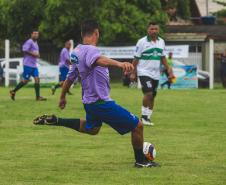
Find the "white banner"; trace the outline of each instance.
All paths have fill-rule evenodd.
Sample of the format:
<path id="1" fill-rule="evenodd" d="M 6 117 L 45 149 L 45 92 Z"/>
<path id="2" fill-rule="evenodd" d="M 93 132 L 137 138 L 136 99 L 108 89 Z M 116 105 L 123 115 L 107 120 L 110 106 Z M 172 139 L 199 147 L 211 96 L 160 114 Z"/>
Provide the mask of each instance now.
<path id="1" fill-rule="evenodd" d="M 98 47 L 99 51 L 100 49 L 101 54 L 107 57 L 117 59 L 132 59 L 134 56 L 135 46 L 128 46 L 124 47 Z"/>
<path id="2" fill-rule="evenodd" d="M 40 66 L 38 67 L 39 71 L 40 84 L 41 83 L 57 83 L 59 80 L 59 67 L 54 65 L 55 66 L 49 65 L 51 66 Z"/>
<path id="3" fill-rule="evenodd" d="M 124 47 L 98 47 L 99 51 L 100 49 L 101 54 L 107 57 L 117 59 L 133 59 L 134 57 L 135 46 L 128 46 Z M 173 58 L 187 58 L 188 56 L 188 45 L 173 45 L 169 46 L 166 46 L 166 50 L 167 56 L 169 52 L 172 52 L 173 54 Z"/>
<path id="4" fill-rule="evenodd" d="M 166 49 L 166 54 L 168 55 L 171 51 L 173 54 L 173 58 L 188 58 L 189 46 L 187 45 L 169 45 L 171 46 L 166 46 L 165 51 Z"/>

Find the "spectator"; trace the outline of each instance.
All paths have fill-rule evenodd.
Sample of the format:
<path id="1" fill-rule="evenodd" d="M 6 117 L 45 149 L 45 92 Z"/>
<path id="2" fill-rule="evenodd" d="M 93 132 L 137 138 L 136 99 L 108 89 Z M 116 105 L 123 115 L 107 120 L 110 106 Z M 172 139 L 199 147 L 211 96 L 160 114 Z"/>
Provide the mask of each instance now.
<path id="1" fill-rule="evenodd" d="M 167 69 L 164 68 L 163 73 L 165 73 L 166 77 L 168 78 L 165 82 L 161 84 L 161 88 L 162 88 L 166 85 L 167 85 L 169 90 L 171 87 L 172 81 L 173 80 L 169 79 L 169 72 L 168 74 Z M 173 54 L 174 53 L 170 52 L 168 58 L 166 59 L 168 64 L 168 66 L 172 68 L 173 66 L 173 61 L 172 60 Z"/>

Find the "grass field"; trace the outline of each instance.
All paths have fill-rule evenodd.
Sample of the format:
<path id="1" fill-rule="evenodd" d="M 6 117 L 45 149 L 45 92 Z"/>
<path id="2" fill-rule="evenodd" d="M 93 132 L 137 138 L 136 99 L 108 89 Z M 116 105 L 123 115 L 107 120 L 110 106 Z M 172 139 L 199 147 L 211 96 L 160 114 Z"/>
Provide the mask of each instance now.
<path id="1" fill-rule="evenodd" d="M 76 87 L 72 91 L 74 95 L 68 97 L 68 104 L 65 110 L 57 109 L 59 90 L 55 96 L 50 95 L 50 89 L 42 88 L 42 95 L 48 98 L 48 102 L 34 102 L 34 88 L 25 88 L 18 92 L 15 103 L 8 98 L 8 88 L 0 88 L 0 184 L 7 185 L 31 185 L 58 185 L 65 184 L 70 185 L 74 184 L 85 185 L 93 184 L 100 185 L 114 185 L 119 184 L 126 185 L 139 184 L 168 185 L 175 184 L 180 185 L 205 184 L 220 185 L 226 184 L 226 91 L 222 89 L 212 90 L 183 90 L 175 91 L 163 90 L 158 93 L 153 119 L 156 125 L 152 127 L 145 127 L 145 140 L 155 144 L 158 155 L 156 161 L 162 164 L 162 168 L 140 169 L 133 168 L 133 153 L 130 143 L 130 135 L 120 136 L 105 124 L 98 136 L 83 135 L 72 130 L 61 127 L 33 126 L 32 119 L 36 116 L 45 113 L 53 113 L 63 117 L 85 117 L 81 101 L 80 88 Z M 128 89 L 118 84 L 112 84 L 111 98 L 139 116 L 142 94 L 138 89 Z"/>

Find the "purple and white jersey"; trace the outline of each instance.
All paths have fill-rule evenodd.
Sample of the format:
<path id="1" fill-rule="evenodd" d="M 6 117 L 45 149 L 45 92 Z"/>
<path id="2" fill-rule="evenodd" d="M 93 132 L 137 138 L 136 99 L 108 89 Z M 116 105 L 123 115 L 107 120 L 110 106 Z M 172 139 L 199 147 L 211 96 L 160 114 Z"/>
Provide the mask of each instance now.
<path id="1" fill-rule="evenodd" d="M 39 47 L 37 41 L 33 41 L 32 39 L 28 39 L 23 45 L 22 47 L 22 51 L 25 52 L 34 52 L 39 53 Z M 37 57 L 32 56 L 26 53 L 24 53 L 23 64 L 25 66 L 36 68 L 37 66 Z"/>
<path id="2" fill-rule="evenodd" d="M 67 48 L 63 48 L 61 51 L 59 61 L 59 67 L 64 67 L 64 66 L 68 68 L 69 68 L 69 63 L 68 62 L 70 59 L 70 54 L 68 49 Z"/>
<path id="3" fill-rule="evenodd" d="M 109 93 L 110 89 L 109 78 L 109 71 L 107 67 L 96 66 L 95 63 L 97 59 L 101 56 L 101 54 L 97 47 L 90 45 L 84 45 L 80 44 L 72 51 L 71 56 L 71 62 L 76 64 L 77 67 L 81 78 L 82 90 L 82 100 L 84 104 L 88 104 L 93 103 L 99 100 L 109 101 L 110 100 Z M 71 78 L 76 71 L 75 69 L 73 74 L 72 72 L 74 67 L 71 67 L 71 69 L 68 75 L 68 78 Z"/>

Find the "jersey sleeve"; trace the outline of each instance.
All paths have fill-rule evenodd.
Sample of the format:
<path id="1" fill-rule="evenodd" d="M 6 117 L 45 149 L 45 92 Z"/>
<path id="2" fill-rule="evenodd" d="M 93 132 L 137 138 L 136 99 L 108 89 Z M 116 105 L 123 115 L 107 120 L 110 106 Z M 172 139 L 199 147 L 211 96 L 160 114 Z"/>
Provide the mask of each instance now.
<path id="1" fill-rule="evenodd" d="M 27 52 L 30 51 L 31 46 L 31 42 L 29 40 L 27 41 L 23 44 L 22 49 L 23 52 Z"/>
<path id="2" fill-rule="evenodd" d="M 166 56 L 166 52 L 165 43 L 163 39 L 163 46 L 162 57 Z"/>
<path id="3" fill-rule="evenodd" d="M 63 52 L 63 58 L 66 60 L 70 60 L 70 56 L 69 52 L 65 49 Z"/>
<path id="4" fill-rule="evenodd" d="M 136 45 L 136 46 L 134 54 L 134 58 L 140 58 L 142 53 L 142 45 L 141 40 L 139 40 Z"/>
<path id="5" fill-rule="evenodd" d="M 101 55 L 100 50 L 99 52 L 98 48 L 92 46 L 92 47 L 89 48 L 86 55 L 86 59 L 85 61 L 88 68 L 91 68 L 96 61 Z"/>
<path id="6" fill-rule="evenodd" d="M 67 79 L 73 82 L 77 79 L 79 74 L 78 69 L 75 63 L 71 64 L 73 65 L 70 65 L 68 74 L 67 75 Z"/>

